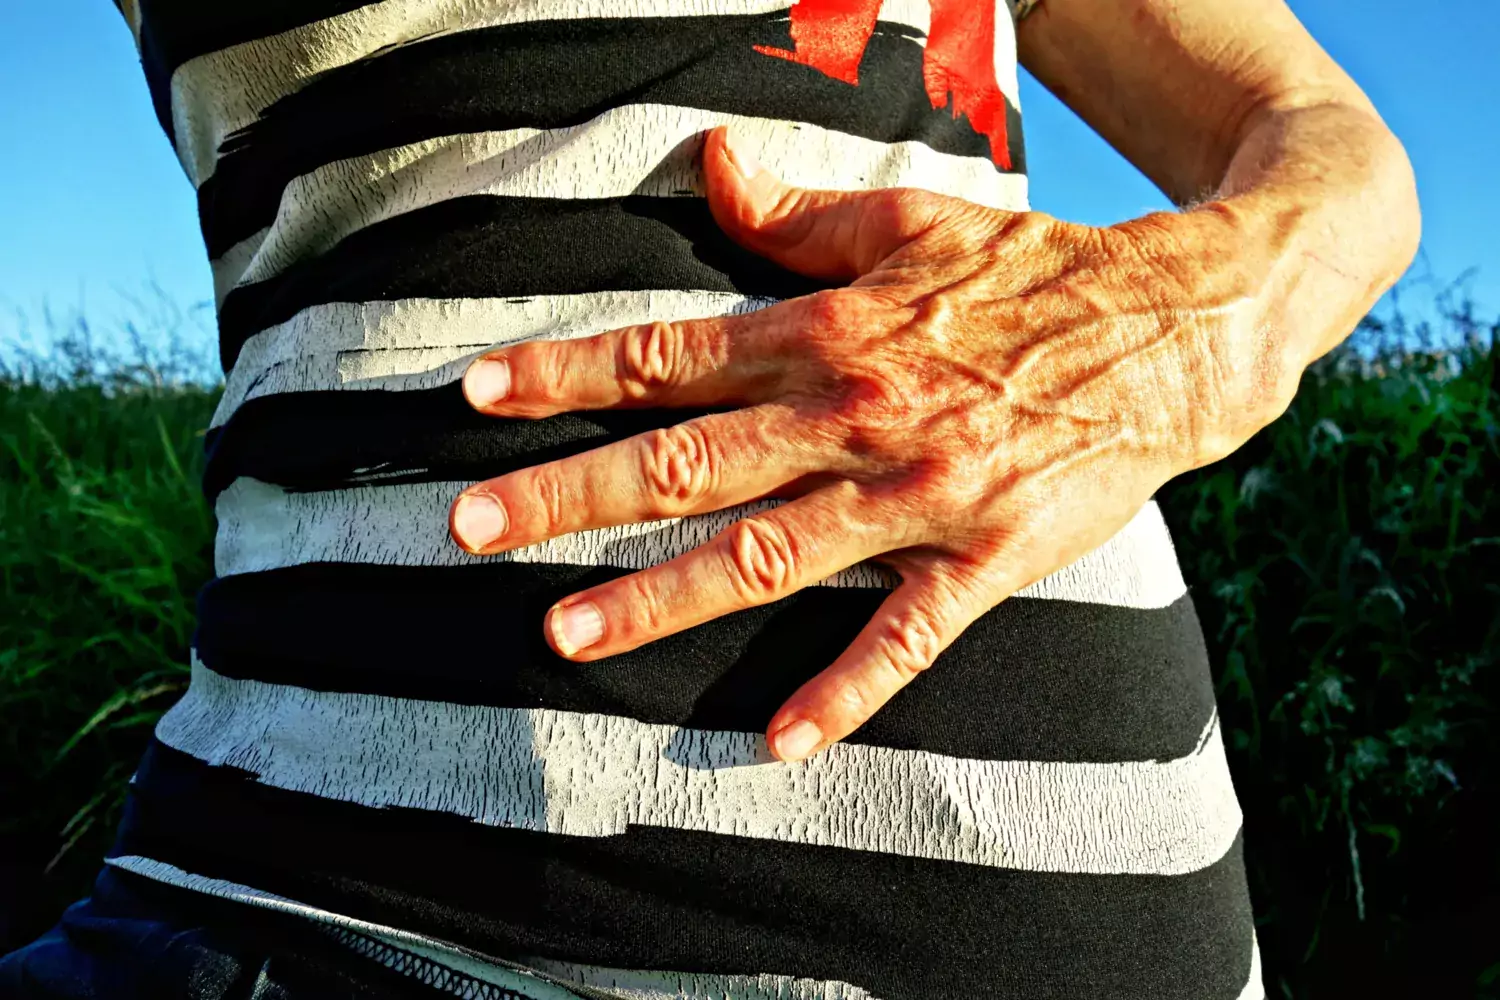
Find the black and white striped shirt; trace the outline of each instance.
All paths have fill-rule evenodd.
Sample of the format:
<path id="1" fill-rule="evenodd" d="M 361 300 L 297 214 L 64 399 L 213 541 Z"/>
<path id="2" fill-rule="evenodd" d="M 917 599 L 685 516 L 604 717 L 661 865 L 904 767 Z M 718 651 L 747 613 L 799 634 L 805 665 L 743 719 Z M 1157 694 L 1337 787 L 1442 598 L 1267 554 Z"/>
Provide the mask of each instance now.
<path id="1" fill-rule="evenodd" d="M 985 615 L 927 672 L 846 742 L 803 764 L 771 761 L 760 733 L 776 706 L 844 647 L 885 596 L 887 575 L 862 565 L 771 606 L 744 611 L 596 664 L 563 662 L 543 642 L 541 615 L 559 597 L 698 546 L 745 511 L 591 531 L 480 560 L 447 538 L 447 507 L 464 485 L 683 419 L 679 411 L 591 412 L 528 422 L 479 416 L 464 403 L 457 381 L 468 360 L 497 343 L 586 335 L 627 324 L 749 310 L 819 287 L 736 247 L 712 224 L 694 158 L 705 129 L 733 122 L 769 168 L 796 185 L 857 189 L 906 184 L 1018 211 L 1027 207 L 1011 18 L 970 0 L 802 0 L 815 31 L 793 38 L 787 0 L 122 0 L 161 119 L 194 186 L 215 280 L 227 388 L 209 434 L 206 490 L 218 516 L 215 578 L 202 592 L 190 691 L 163 719 L 136 778 L 113 865 L 150 878 L 304 915 L 475 995 L 518 965 L 593 996 L 759 998 L 1257 998 L 1262 995 L 1239 843 L 1241 819 L 1227 772 L 1200 630 L 1159 511 L 1151 504 L 1112 541 Z M 838 35 L 838 10 L 879 17 L 844 69 L 818 45 Z M 934 86 L 930 63 L 937 48 L 993 56 L 977 75 Z"/>

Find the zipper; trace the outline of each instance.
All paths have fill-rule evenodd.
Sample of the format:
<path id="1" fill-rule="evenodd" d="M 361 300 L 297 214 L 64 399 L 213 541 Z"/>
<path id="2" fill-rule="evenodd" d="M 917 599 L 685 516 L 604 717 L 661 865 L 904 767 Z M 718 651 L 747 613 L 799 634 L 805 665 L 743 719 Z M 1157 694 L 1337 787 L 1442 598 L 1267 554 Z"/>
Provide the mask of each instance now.
<path id="1" fill-rule="evenodd" d="M 465 1000 L 540 1000 L 533 995 L 481 980 L 434 960 L 381 940 L 335 925 L 323 924 L 324 930 L 336 940 L 356 953 L 432 988 L 448 992 Z M 569 982 L 536 969 L 443 942 L 441 947 L 453 950 L 480 962 L 538 980 L 581 1000 L 629 1000 L 624 994 Z"/>

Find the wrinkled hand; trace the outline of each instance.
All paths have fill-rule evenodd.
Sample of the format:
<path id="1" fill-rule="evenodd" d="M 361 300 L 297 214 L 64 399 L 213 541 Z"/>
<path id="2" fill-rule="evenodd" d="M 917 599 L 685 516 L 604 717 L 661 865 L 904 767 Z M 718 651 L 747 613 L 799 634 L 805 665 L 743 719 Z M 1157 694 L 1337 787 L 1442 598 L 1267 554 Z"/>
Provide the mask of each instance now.
<path id="1" fill-rule="evenodd" d="M 1253 400 L 1265 397 L 1266 372 L 1243 371 L 1236 345 L 1254 337 L 1261 315 L 1254 257 L 1225 213 L 1163 214 L 1107 230 L 1066 224 L 1040 214 L 1005 212 L 909 188 L 849 193 L 787 187 L 734 146 L 722 128 L 708 135 L 703 159 L 711 209 L 722 229 L 746 247 L 804 275 L 853 283 L 741 315 L 639 325 L 573 341 L 528 343 L 490 352 L 471 366 L 463 383 L 469 401 L 488 415 L 536 418 L 571 410 L 646 406 L 731 408 L 475 485 L 454 502 L 449 528 L 466 550 L 488 555 L 579 530 L 702 513 L 770 496 L 794 499 L 742 519 L 699 548 L 659 565 L 567 597 L 550 610 L 543 628 L 557 653 L 580 662 L 613 655 L 733 611 L 771 602 L 868 558 L 890 565 L 903 580 L 843 655 L 800 688 L 769 722 L 769 744 L 781 759 L 801 759 L 848 735 L 924 669 L 976 618 L 1021 588 L 1077 559 L 1119 531 L 1168 478 L 1234 449 Z"/>

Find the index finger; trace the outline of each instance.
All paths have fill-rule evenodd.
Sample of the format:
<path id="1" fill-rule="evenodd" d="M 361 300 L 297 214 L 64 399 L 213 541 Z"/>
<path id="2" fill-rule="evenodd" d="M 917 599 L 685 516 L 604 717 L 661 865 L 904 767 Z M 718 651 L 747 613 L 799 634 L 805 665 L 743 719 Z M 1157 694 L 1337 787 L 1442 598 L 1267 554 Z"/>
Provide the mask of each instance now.
<path id="1" fill-rule="evenodd" d="M 620 328 L 588 337 L 561 341 L 534 341 L 488 352 L 473 362 L 463 378 L 463 392 L 471 405 L 489 415 L 534 418 L 575 410 L 631 406 L 705 406 L 755 403 L 770 397 L 780 380 L 778 366 L 769 363 L 770 345 L 785 318 L 782 303 L 746 314 L 684 320 L 665 320 Z"/>

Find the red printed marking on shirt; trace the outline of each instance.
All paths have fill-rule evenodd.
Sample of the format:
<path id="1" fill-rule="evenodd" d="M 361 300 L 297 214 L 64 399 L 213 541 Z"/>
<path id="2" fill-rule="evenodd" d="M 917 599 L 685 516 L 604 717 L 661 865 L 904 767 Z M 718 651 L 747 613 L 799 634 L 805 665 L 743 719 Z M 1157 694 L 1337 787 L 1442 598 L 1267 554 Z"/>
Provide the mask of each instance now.
<path id="1" fill-rule="evenodd" d="M 994 63 L 996 0 L 931 0 L 931 26 L 923 60 L 924 87 L 933 109 L 949 107 L 955 118 L 965 114 L 974 130 L 988 137 L 992 161 L 1002 169 L 1010 169 L 1005 99 L 997 84 Z M 757 52 L 812 67 L 835 79 L 857 87 L 859 65 L 875 27 L 881 0 L 800 0 L 790 9 L 792 50 L 756 45 Z"/>

